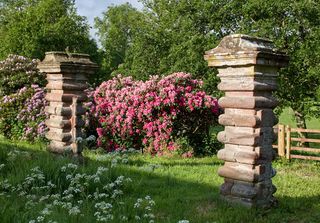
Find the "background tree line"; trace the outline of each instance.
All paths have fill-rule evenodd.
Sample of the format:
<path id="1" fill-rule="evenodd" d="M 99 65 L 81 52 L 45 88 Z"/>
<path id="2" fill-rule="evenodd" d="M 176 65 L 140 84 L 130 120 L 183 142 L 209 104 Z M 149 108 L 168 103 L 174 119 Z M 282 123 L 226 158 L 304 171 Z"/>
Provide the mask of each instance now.
<path id="1" fill-rule="evenodd" d="M 101 18 L 96 18 L 95 23 L 98 33 L 101 49 L 98 49 L 96 42 L 89 37 L 89 26 L 85 18 L 78 15 L 73 0 L 0 0 L 0 59 L 5 58 L 10 52 L 34 58 L 42 58 L 45 51 L 64 50 L 68 47 L 72 51 L 89 53 L 101 67 L 101 70 L 91 81 L 98 83 L 120 73 L 144 80 L 151 74 L 168 74 L 173 72 L 180 71 L 192 73 L 194 77 L 203 79 L 208 92 L 217 96 L 216 85 L 218 81 L 213 68 L 208 68 L 206 63 L 203 59 L 204 52 L 216 46 L 223 37 L 232 33 L 239 33 L 268 38 L 274 41 L 277 47 L 291 57 L 289 66 L 281 71 L 279 81 L 280 88 L 277 93 L 281 107 L 291 107 L 295 112 L 299 127 L 305 127 L 305 118 L 313 116 L 319 117 L 320 108 L 320 64 L 320 3 L 316 0 L 268 0 L 245 0 L 241 1 L 225 0 L 204 1 L 200 0 L 141 0 L 144 6 L 143 10 L 137 10 L 129 4 L 108 7 Z"/>

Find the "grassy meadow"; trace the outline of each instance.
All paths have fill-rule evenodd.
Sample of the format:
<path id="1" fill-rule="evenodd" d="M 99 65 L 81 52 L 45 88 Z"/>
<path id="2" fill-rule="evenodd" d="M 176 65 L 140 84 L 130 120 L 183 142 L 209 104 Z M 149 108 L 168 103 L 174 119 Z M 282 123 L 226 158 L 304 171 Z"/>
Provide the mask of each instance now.
<path id="1" fill-rule="evenodd" d="M 198 223 L 231 222 L 319 222 L 320 216 L 320 162 L 275 160 L 274 166 L 277 170 L 277 175 L 272 179 L 278 189 L 275 195 L 279 201 L 278 206 L 270 210 L 251 210 L 240 207 L 228 205 L 219 199 L 219 188 L 223 179 L 217 175 L 217 169 L 223 164 L 216 157 L 196 158 L 185 159 L 176 157 L 152 157 L 132 152 L 113 154 L 105 154 L 100 151 L 86 150 L 83 159 L 72 158 L 67 155 L 59 156 L 46 152 L 44 144 L 36 144 L 16 143 L 1 139 L 0 146 L 0 222 L 121 222 L 165 222 L 169 223 L 186 222 Z"/>

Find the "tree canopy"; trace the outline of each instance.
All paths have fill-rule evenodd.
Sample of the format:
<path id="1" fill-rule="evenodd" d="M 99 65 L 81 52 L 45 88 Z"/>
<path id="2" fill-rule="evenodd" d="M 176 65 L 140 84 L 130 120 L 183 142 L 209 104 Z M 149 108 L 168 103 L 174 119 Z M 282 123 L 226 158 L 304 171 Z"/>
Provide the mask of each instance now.
<path id="1" fill-rule="evenodd" d="M 288 54 L 290 58 L 290 65 L 281 71 L 280 76 L 278 96 L 282 107 L 290 107 L 302 117 L 313 116 L 319 116 L 320 86 L 319 64 L 320 58 L 320 2 L 316 0 L 247 0 L 243 1 L 223 0 L 204 1 L 200 0 L 181 0 L 177 1 L 165 0 L 141 0 L 145 8 L 141 11 L 136 9 L 129 4 L 115 5 L 108 7 L 101 18 L 96 18 L 95 22 L 102 50 L 102 67 L 103 73 L 99 73 L 100 81 L 109 77 L 113 74 L 120 73 L 133 76 L 133 78 L 147 80 L 149 75 L 183 72 L 192 73 L 195 78 L 203 78 L 209 93 L 217 95 L 216 87 L 218 80 L 213 69 L 208 67 L 203 58 L 204 51 L 214 48 L 224 36 L 233 33 L 240 33 L 268 38 L 274 41 L 277 47 Z M 100 63 L 101 55 L 94 40 L 89 38 L 89 27 L 84 17 L 77 15 L 74 0 L 0 0 L 0 59 L 6 58 L 9 53 L 13 53 L 41 59 L 45 51 L 64 50 L 68 47 L 70 51 L 89 53 L 96 62 Z"/>
<path id="2" fill-rule="evenodd" d="M 107 48 L 112 49 L 110 45 L 115 46 L 125 39 L 126 44 L 120 44 L 125 47 L 120 60 L 109 67 L 111 72 L 129 74 L 139 79 L 146 79 L 149 74 L 165 74 L 178 71 L 190 72 L 196 77 L 203 78 L 211 93 L 216 93 L 215 85 L 218 81 L 213 70 L 208 68 L 203 58 L 204 52 L 216 46 L 223 36 L 233 33 L 239 33 L 257 36 L 271 39 L 279 49 L 287 53 L 290 58 L 290 65 L 281 71 L 280 76 L 278 96 L 282 107 L 291 106 L 296 112 L 306 116 L 319 115 L 320 74 L 319 76 L 320 46 L 319 42 L 320 36 L 320 2 L 313 0 L 285 0 L 281 1 L 275 0 L 266 1 L 262 0 L 249 0 L 243 1 L 221 0 L 207 1 L 197 0 L 193 1 L 185 0 L 176 1 L 162 0 L 143 0 L 144 10 L 138 11 L 132 8 L 129 4 L 109 7 L 96 25 L 99 29 L 100 40 L 107 56 L 112 53 Z M 105 36 L 108 36 L 108 45 L 104 44 Z M 108 24 L 109 29 L 103 29 L 103 24 Z M 116 29 L 117 35 L 113 35 Z M 129 10 L 132 14 L 128 14 Z"/>
<path id="3" fill-rule="evenodd" d="M 273 0 L 267 2 L 262 0 L 250 0 L 243 4 L 241 14 L 238 25 L 239 27 L 238 32 L 268 38 L 274 41 L 277 47 L 288 54 L 290 58 L 289 65 L 286 69 L 283 69 L 280 73 L 279 89 L 277 93 L 280 104 L 283 108 L 289 106 L 294 110 L 299 121 L 300 117 L 315 116 L 319 116 L 320 107 L 319 104 L 320 99 L 319 95 L 320 89 L 320 67 L 319 63 L 320 59 L 320 2 L 311 0 L 299 0 L 301 1 L 285 0 L 281 1 Z"/>
<path id="4" fill-rule="evenodd" d="M 97 48 L 96 44 L 89 36 L 89 27 L 86 21 L 85 17 L 79 16 L 76 12 L 74 0 L 0 0 L 0 36 L 1 40 L 0 51 L 0 58 L 6 58 L 8 54 L 17 54 L 33 58 L 37 58 L 41 59 L 46 51 L 63 51 L 68 47 L 70 51 L 89 53 L 94 56 L 97 55 Z"/>

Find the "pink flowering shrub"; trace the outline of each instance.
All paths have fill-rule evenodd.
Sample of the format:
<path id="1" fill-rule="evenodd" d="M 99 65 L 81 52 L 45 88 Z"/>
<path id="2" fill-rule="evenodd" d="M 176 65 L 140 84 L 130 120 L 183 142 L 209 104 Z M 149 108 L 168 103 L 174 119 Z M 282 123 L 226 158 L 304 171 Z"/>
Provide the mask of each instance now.
<path id="1" fill-rule="evenodd" d="M 179 144 L 175 142 L 177 138 L 182 137 L 187 139 L 191 146 L 196 146 L 201 145 L 205 136 L 209 134 L 209 127 L 217 121 L 219 110 L 218 104 L 216 99 L 206 94 L 202 89 L 202 82 L 198 80 L 192 79 L 191 74 L 181 73 L 175 73 L 168 76 L 161 78 L 154 76 L 145 82 L 141 81 L 135 81 L 130 77 L 125 77 L 119 76 L 101 84 L 94 93 L 94 101 L 95 105 L 91 105 L 99 122 L 100 126 L 97 130 L 99 146 L 103 146 L 109 151 L 117 149 L 132 147 L 139 149 L 144 147 L 152 154 L 161 154 L 179 149 Z"/>
<path id="2" fill-rule="evenodd" d="M 14 93 L 18 90 L 26 86 L 31 86 L 32 83 L 36 83 L 43 87 L 45 79 L 45 75 L 38 71 L 37 66 L 38 61 L 29 59 L 22 56 L 16 55 L 9 55 L 6 59 L 0 62 L 0 96 L 8 95 Z"/>
<path id="3" fill-rule="evenodd" d="M 20 89 L 15 93 L 7 96 L 2 97 L 0 100 L 0 133 L 8 138 L 17 139 L 23 139 L 31 141 L 41 138 L 43 138 L 46 131 L 46 127 L 44 123 L 45 119 L 47 118 L 47 114 L 45 113 L 44 109 L 47 104 L 45 97 L 44 90 L 37 85 L 32 85 L 30 88 L 24 87 Z"/>

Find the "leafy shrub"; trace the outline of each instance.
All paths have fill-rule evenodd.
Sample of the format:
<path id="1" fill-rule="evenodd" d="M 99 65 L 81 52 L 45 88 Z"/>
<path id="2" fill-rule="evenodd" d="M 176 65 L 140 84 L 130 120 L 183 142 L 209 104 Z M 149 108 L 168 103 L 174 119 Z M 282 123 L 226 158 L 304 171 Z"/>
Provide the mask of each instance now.
<path id="1" fill-rule="evenodd" d="M 47 117 L 47 115 L 44 110 L 47 103 L 45 99 L 45 95 L 44 90 L 37 85 L 32 85 L 30 88 L 24 87 L 18 90 L 17 93 L 2 97 L 0 100 L 0 133 L 4 135 L 5 137 L 13 139 L 25 139 L 31 141 L 44 137 L 46 129 L 44 122 Z"/>
<path id="2" fill-rule="evenodd" d="M 94 88 L 89 87 L 89 88 L 85 90 L 87 96 L 87 100 L 83 105 L 84 109 L 85 107 L 86 112 L 83 118 L 84 118 L 85 124 L 84 128 L 84 132 L 86 136 L 90 136 L 93 135 L 97 137 L 98 136 L 97 133 L 96 129 L 100 127 L 97 115 L 99 115 L 95 112 L 96 110 L 96 105 L 94 101 L 94 95 L 95 91 Z"/>
<path id="3" fill-rule="evenodd" d="M 166 152 L 176 150 L 178 146 L 175 142 L 178 138 L 182 137 L 186 138 L 192 147 L 197 146 L 204 146 L 203 141 L 204 136 L 208 135 L 210 126 L 216 123 L 219 110 L 218 104 L 216 99 L 206 94 L 202 89 L 202 81 L 192 79 L 191 74 L 181 73 L 175 73 L 161 79 L 157 76 L 152 76 L 148 81 L 135 81 L 130 77 L 123 77 L 119 75 L 111 80 L 104 82 L 98 87 L 94 93 L 94 98 L 96 116 L 100 124 L 100 128 L 97 128 L 99 146 L 103 146 L 109 151 L 124 148 L 146 148 L 150 153 L 160 155 Z"/>
<path id="4" fill-rule="evenodd" d="M 14 55 L 9 55 L 6 59 L 0 62 L 0 96 L 8 95 L 17 92 L 17 90 L 22 88 L 26 86 L 31 86 L 32 83 L 36 83 L 41 86 L 44 84 L 45 80 L 44 74 L 40 73 L 37 68 L 38 61 L 29 59 L 22 56 Z"/>

